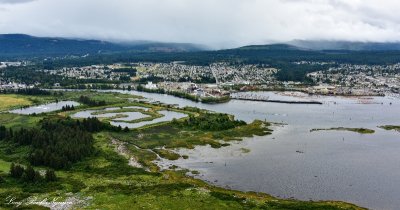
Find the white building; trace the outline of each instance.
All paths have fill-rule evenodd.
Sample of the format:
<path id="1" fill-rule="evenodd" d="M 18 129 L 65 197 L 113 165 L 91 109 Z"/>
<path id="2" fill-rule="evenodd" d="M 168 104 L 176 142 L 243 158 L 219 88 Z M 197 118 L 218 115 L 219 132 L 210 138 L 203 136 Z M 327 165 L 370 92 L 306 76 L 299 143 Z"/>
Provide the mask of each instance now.
<path id="1" fill-rule="evenodd" d="M 152 82 L 148 82 L 145 86 L 146 89 L 157 89 L 157 87 L 158 89 L 157 84 L 153 84 Z"/>

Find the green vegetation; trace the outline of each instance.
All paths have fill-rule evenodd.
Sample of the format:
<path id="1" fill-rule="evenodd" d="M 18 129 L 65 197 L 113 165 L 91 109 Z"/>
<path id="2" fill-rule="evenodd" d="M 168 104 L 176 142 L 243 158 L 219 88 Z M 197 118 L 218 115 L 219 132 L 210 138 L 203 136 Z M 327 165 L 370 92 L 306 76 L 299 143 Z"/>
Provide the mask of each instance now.
<path id="1" fill-rule="evenodd" d="M 194 117 L 188 125 L 185 119 L 177 120 L 173 123 L 169 122 L 154 126 L 122 132 L 103 126 L 106 120 L 101 121 L 97 119 L 74 120 L 69 118 L 70 111 L 62 111 L 34 116 L 22 116 L 10 114 L 1 114 L 0 121 L 4 126 L 0 128 L 2 139 L 0 143 L 0 198 L 6 198 L 10 196 L 17 202 L 23 202 L 32 197 L 51 200 L 56 198 L 60 201 L 74 201 L 72 208 L 85 209 L 202 209 L 362 209 L 351 204 L 340 202 L 321 202 L 286 200 L 275 198 L 266 194 L 228 190 L 210 185 L 204 182 L 186 175 L 187 170 L 170 170 L 160 171 L 152 161 L 157 158 L 156 153 L 168 159 L 181 158 L 178 154 L 173 153 L 170 149 L 180 147 L 192 148 L 197 145 L 209 144 L 217 148 L 227 141 L 249 136 L 270 134 L 269 123 L 258 121 L 249 124 L 239 123 L 230 116 L 215 114 L 208 115 L 206 111 L 193 108 L 176 109 L 172 110 L 186 113 Z M 128 100 L 135 97 L 119 94 L 85 92 L 83 94 L 97 101 L 104 100 L 109 107 L 122 107 L 139 105 Z M 59 167 L 40 162 L 31 168 L 31 153 L 44 152 L 42 160 L 52 157 L 68 160 L 68 167 Z M 198 123 L 205 115 L 221 121 L 224 126 L 214 129 L 208 128 Z M 82 93 L 65 93 L 62 97 L 69 100 L 77 100 Z M 141 105 L 157 110 L 167 109 L 164 105 L 151 105 L 143 103 Z M 0 201 L 0 209 L 15 209 L 16 206 Z M 132 156 L 139 162 L 140 166 L 131 167 Z M 89 106 L 78 106 L 75 111 L 86 110 Z M 40 209 L 40 206 L 21 206 L 27 209 Z M 29 122 L 29 127 L 24 127 L 20 120 Z M 118 140 L 122 144 L 114 144 L 113 140 Z M 46 173 L 38 175 L 38 171 Z M 29 138 L 19 138 L 25 135 Z M 199 173 L 193 170 L 192 174 Z M 9 173 L 11 167 L 13 172 Z"/>
<path id="2" fill-rule="evenodd" d="M 8 172 L 11 165 L 11 163 L 5 161 L 0 159 L 0 173 L 3 172 Z"/>
<path id="3" fill-rule="evenodd" d="M 80 96 L 79 101 L 80 102 L 89 106 L 105 106 L 106 104 L 106 102 L 104 100 L 98 101 L 92 99 L 86 96 L 82 96 L 84 95 Z"/>
<path id="4" fill-rule="evenodd" d="M 0 140 L 16 144 L 16 146 L 28 146 L 31 148 L 27 158 L 31 164 L 48 166 L 59 169 L 68 167 L 72 164 L 93 153 L 93 140 L 92 135 L 76 126 L 68 126 L 59 122 L 51 122 L 47 121 L 41 122 L 41 128 L 25 129 L 21 129 L 16 131 L 4 129 L 0 129 Z"/>
<path id="5" fill-rule="evenodd" d="M 244 153 L 249 153 L 251 150 L 247 148 L 241 148 L 241 151 Z"/>
<path id="6" fill-rule="evenodd" d="M 352 128 L 336 127 L 338 128 L 321 129 L 314 129 L 310 130 L 310 132 L 319 131 L 349 131 L 358 133 L 363 134 L 371 134 L 375 133 L 375 131 L 370 129 L 362 128 Z"/>
<path id="7" fill-rule="evenodd" d="M 255 135 L 261 136 L 270 134 L 271 130 L 266 127 L 270 124 L 260 121 L 256 121 L 250 124 L 239 126 L 231 129 L 216 131 L 213 130 L 207 131 L 190 127 L 188 128 L 182 127 L 173 123 L 161 125 L 144 129 L 133 130 L 127 134 L 121 133 L 109 133 L 112 137 L 119 139 L 145 149 L 154 149 L 162 147 L 169 148 L 193 148 L 197 145 L 210 145 L 214 148 L 219 148 L 226 145 L 225 141 L 240 140 L 244 137 L 251 137 Z"/>
<path id="8" fill-rule="evenodd" d="M 13 128 L 13 129 L 28 128 L 36 126 L 37 124 L 43 117 L 38 115 L 34 116 L 21 115 L 9 113 L 0 113 L 0 125 L 6 125 L 6 127 Z"/>
<path id="9" fill-rule="evenodd" d="M 233 116 L 230 116 L 226 114 L 216 113 L 202 113 L 198 116 L 194 116 L 192 115 L 187 119 L 180 121 L 174 120 L 173 123 L 180 127 L 182 127 L 207 131 L 218 131 L 230 129 L 240 126 L 245 125 L 247 124 L 243 121 L 238 121 L 233 119 Z"/>
<path id="10" fill-rule="evenodd" d="M 152 150 L 159 154 L 162 158 L 165 158 L 169 160 L 176 160 L 180 158 L 181 157 L 180 155 L 168 150 L 164 149 L 156 149 Z"/>
<path id="11" fill-rule="evenodd" d="M 386 126 L 380 126 L 378 127 L 386 130 L 394 130 L 400 132 L 400 126 L 388 125 L 384 125 Z"/>
<path id="12" fill-rule="evenodd" d="M 17 96 L 18 95 L 0 95 L 0 102 L 1 100 L 0 107 L 0 111 L 3 111 L 8 110 L 13 108 L 27 106 L 32 104 L 32 102 L 26 98 Z"/>
<path id="13" fill-rule="evenodd" d="M 45 181 L 48 182 L 52 182 L 57 180 L 56 174 L 55 174 L 54 170 L 46 170 L 44 176 L 41 175 L 39 171 L 34 169 L 30 164 L 26 168 L 20 165 L 15 165 L 17 164 L 12 163 L 9 172 L 11 177 L 17 179 L 21 180 L 24 182 L 32 183 L 36 183 Z"/>

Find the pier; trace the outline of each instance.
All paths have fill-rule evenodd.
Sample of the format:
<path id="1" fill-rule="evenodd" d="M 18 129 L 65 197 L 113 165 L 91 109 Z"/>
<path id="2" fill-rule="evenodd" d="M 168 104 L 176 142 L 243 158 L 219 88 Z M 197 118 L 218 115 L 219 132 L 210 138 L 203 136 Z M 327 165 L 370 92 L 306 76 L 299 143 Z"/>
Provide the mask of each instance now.
<path id="1" fill-rule="evenodd" d="M 281 100 L 270 100 L 268 96 L 264 96 L 255 94 L 238 94 L 232 95 L 231 93 L 230 98 L 236 100 L 255 101 L 264 102 L 277 103 L 296 104 L 310 104 L 321 105 L 324 103 L 317 101 L 299 101 Z"/>

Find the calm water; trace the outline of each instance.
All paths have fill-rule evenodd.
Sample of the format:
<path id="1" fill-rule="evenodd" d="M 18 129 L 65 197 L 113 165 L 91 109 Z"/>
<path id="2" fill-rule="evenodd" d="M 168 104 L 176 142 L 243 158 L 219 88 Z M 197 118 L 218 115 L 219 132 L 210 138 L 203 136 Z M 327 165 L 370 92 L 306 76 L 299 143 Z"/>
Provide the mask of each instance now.
<path id="1" fill-rule="evenodd" d="M 9 112 L 11 113 L 27 115 L 37 113 L 35 114 L 46 113 L 61 110 L 63 106 L 67 106 L 65 105 L 72 106 L 79 106 L 80 104 L 76 102 L 72 101 L 60 101 L 62 102 L 45 104 L 42 105 L 25 108 L 13 110 Z"/>
<path id="2" fill-rule="evenodd" d="M 86 110 L 85 111 L 81 111 L 74 114 L 70 117 L 77 118 L 87 118 L 91 117 L 106 118 L 110 118 L 115 117 L 118 115 L 126 115 L 123 117 L 116 118 L 110 121 L 110 125 L 132 128 L 138 128 L 147 125 L 162 122 L 170 121 L 174 119 L 179 119 L 187 116 L 186 114 L 170 111 L 164 110 L 158 112 L 163 115 L 163 117 L 157 118 L 150 121 L 146 121 L 135 123 L 130 123 L 128 122 L 148 117 L 150 115 L 146 115 L 139 112 L 127 112 L 111 113 L 97 114 L 95 113 L 103 110 Z M 134 109 L 138 109 L 149 110 L 149 108 L 134 106 L 128 107 L 122 107 L 125 109 L 131 108 Z M 113 107 L 114 108 L 109 108 L 103 109 L 109 111 L 117 110 L 122 108 Z"/>
<path id="3" fill-rule="evenodd" d="M 361 98 L 327 97 L 309 96 L 302 94 L 289 95 L 280 93 L 262 92 L 257 93 L 273 99 L 292 100 L 309 100 L 322 101 L 324 105 L 281 104 L 233 100 L 225 104 L 209 105 L 191 102 L 187 100 L 165 95 L 144 93 L 132 91 L 132 94 L 141 95 L 155 101 L 184 106 L 194 106 L 220 112 L 232 114 L 238 118 L 249 122 L 258 119 L 288 124 L 283 126 L 275 126 L 273 134 L 269 136 L 249 138 L 241 142 L 237 142 L 226 148 L 214 149 L 208 146 L 198 147 L 194 150 L 178 150 L 183 154 L 189 154 L 189 159 L 170 162 L 165 160 L 162 164 L 173 164 L 193 170 L 197 170 L 201 172 L 200 178 L 220 186 L 247 191 L 260 191 L 284 198 L 294 198 L 306 200 L 339 200 L 346 201 L 374 209 L 398 209 L 400 205 L 400 133 L 393 131 L 387 131 L 377 128 L 377 126 L 391 124 L 400 125 L 400 99 L 391 97 Z M 314 128 L 340 127 L 360 127 L 374 129 L 377 133 L 370 135 L 365 135 L 344 131 L 331 131 L 309 132 Z M 251 153 L 243 153 L 242 148 L 250 149 Z"/>
<path id="4" fill-rule="evenodd" d="M 187 115 L 182 113 L 164 110 L 165 111 L 159 111 L 160 114 L 164 115 L 163 117 L 157 118 L 151 121 L 144 121 L 136 123 L 131 123 L 119 122 L 111 121 L 111 124 L 115 126 L 127 127 L 131 129 L 133 128 L 137 128 L 142 127 L 146 125 L 155 124 L 155 123 L 164 122 L 170 121 L 174 119 L 179 119 L 187 116 Z"/>

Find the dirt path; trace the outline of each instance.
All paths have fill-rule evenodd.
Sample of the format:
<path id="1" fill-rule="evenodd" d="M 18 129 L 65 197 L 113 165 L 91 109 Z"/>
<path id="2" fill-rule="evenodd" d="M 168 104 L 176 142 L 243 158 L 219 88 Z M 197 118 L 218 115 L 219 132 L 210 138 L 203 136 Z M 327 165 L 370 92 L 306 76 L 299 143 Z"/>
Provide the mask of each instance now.
<path id="1" fill-rule="evenodd" d="M 111 140 L 112 145 L 116 146 L 115 147 L 115 151 L 119 154 L 125 157 L 129 160 L 128 163 L 128 165 L 133 166 L 131 167 L 142 168 L 144 167 L 138 162 L 137 158 L 131 155 L 127 147 L 126 148 L 126 143 L 113 138 Z"/>

